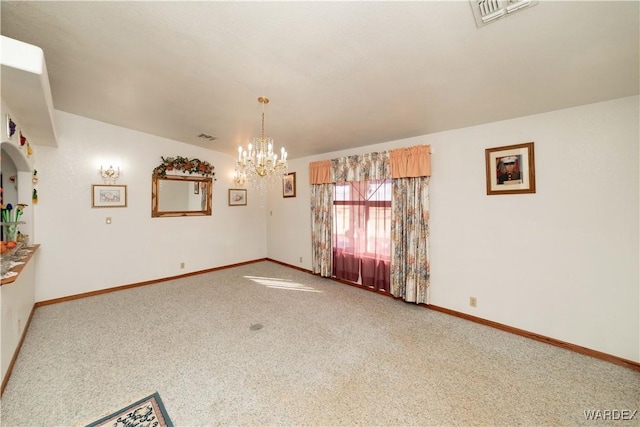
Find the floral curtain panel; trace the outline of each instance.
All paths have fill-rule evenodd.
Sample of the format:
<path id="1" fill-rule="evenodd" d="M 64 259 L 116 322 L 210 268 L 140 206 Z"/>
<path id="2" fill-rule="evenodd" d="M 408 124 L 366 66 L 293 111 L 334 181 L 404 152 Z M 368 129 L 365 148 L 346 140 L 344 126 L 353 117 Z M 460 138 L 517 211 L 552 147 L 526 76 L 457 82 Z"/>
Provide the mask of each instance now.
<path id="1" fill-rule="evenodd" d="M 429 177 L 392 179 L 393 194 L 391 236 L 391 294 L 408 302 L 427 303 L 430 271 L 429 246 Z"/>
<path id="2" fill-rule="evenodd" d="M 312 270 L 314 274 L 318 274 L 323 277 L 332 277 L 332 221 L 333 199 L 333 184 L 331 180 L 331 160 L 320 161 L 309 163 L 309 172 L 311 188 L 311 216 L 312 238 Z"/>
<path id="3" fill-rule="evenodd" d="M 428 289 L 430 277 L 429 244 L 429 178 L 431 174 L 430 159 L 430 146 L 425 145 L 390 150 L 390 159 L 393 181 L 391 243 L 392 247 L 391 262 L 391 294 L 408 302 L 423 303 L 428 303 Z"/>
<path id="4" fill-rule="evenodd" d="M 318 274 L 323 277 L 331 277 L 332 273 L 332 221 L 333 199 L 333 184 L 317 184 L 311 186 L 312 245 L 312 268 L 314 274 Z"/>

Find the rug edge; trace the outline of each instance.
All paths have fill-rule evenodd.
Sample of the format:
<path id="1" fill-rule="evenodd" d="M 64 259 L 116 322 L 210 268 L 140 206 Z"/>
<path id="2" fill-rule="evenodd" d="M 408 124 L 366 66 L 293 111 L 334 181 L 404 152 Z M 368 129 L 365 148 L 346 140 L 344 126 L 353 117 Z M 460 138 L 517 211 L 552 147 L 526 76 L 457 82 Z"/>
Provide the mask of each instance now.
<path id="1" fill-rule="evenodd" d="M 163 402 L 158 391 L 137 400 L 132 403 L 126 405 L 121 408 L 111 412 L 95 421 L 85 425 L 85 427 L 94 427 L 98 426 L 111 418 L 116 414 L 124 412 L 149 400 L 155 402 L 159 410 L 159 415 L 162 417 L 166 427 L 174 427 L 173 423 L 169 417 Z"/>

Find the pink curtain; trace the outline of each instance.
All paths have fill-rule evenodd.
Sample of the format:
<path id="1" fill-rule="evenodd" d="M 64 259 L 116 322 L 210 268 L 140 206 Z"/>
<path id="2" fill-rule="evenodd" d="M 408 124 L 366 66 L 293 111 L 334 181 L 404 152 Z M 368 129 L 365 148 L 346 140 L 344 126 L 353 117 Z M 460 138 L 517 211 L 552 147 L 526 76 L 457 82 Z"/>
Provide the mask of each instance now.
<path id="1" fill-rule="evenodd" d="M 391 179 L 381 180 L 347 182 L 335 185 L 333 228 L 333 256 L 335 277 L 355 282 L 359 281 L 362 285 L 389 292 L 390 288 L 391 231 Z"/>
<path id="2" fill-rule="evenodd" d="M 353 253 L 346 252 L 344 249 L 333 249 L 333 275 L 334 277 L 350 281 L 357 282 L 359 278 L 360 268 L 360 259 Z"/>
<path id="3" fill-rule="evenodd" d="M 362 284 L 365 286 L 372 287 L 375 289 L 390 292 L 390 260 L 388 259 L 364 256 L 361 260 L 362 260 L 361 272 L 362 276 Z"/>

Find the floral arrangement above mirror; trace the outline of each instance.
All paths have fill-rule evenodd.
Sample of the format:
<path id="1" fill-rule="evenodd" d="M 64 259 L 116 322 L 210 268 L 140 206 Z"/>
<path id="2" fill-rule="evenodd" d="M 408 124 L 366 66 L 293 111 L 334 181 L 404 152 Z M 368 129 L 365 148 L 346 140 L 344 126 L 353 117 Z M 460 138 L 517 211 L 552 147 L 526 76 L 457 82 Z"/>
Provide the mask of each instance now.
<path id="1" fill-rule="evenodd" d="M 213 165 L 206 161 L 202 161 L 198 159 L 190 159 L 179 156 L 174 157 L 161 157 L 162 163 L 153 170 L 153 176 L 164 177 L 166 176 L 167 171 L 177 170 L 192 174 L 196 173 L 205 176 L 215 176 L 214 167 Z"/>

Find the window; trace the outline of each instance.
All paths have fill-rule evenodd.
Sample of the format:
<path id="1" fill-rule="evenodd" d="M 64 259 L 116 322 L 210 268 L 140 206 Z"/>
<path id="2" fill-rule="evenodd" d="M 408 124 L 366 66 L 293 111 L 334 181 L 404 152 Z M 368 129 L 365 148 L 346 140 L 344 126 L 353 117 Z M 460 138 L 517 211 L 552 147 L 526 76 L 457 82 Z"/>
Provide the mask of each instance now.
<path id="1" fill-rule="evenodd" d="M 363 285 L 388 290 L 389 276 L 389 262 L 391 253 L 390 238 L 391 214 L 391 179 L 370 181 L 350 182 L 335 185 L 334 196 L 333 253 L 334 257 L 333 268 L 333 274 L 338 278 L 356 282 L 360 280 Z"/>

